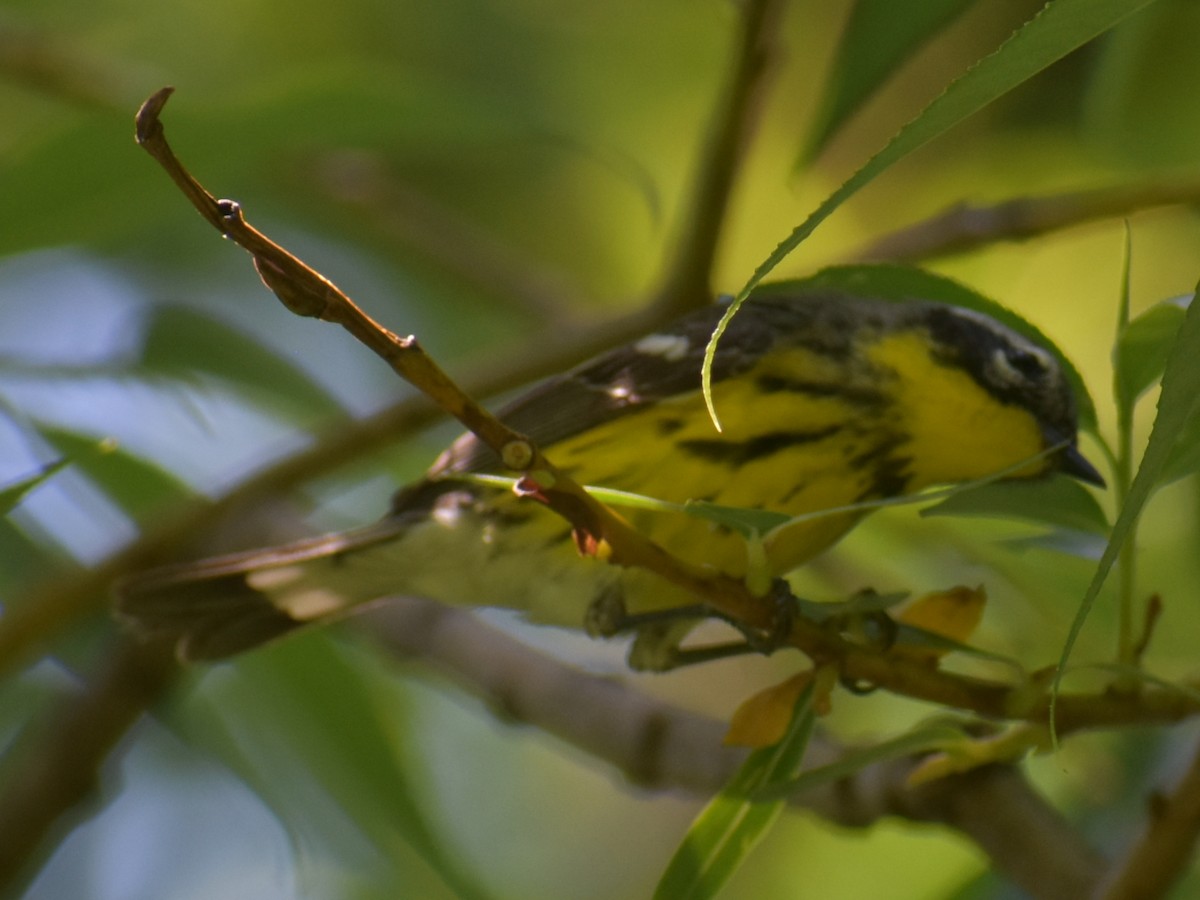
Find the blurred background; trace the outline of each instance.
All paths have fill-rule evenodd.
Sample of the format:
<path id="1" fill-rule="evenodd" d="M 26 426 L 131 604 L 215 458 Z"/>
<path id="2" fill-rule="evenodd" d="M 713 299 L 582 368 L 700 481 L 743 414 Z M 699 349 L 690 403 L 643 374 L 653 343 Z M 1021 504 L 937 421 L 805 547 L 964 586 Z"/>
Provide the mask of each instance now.
<path id="1" fill-rule="evenodd" d="M 238 199 L 254 224 L 322 271 L 392 331 L 414 334 L 451 374 L 479 372 L 566 328 L 638 309 L 655 291 L 686 221 L 687 197 L 738 33 L 736 8 L 723 0 L 578 4 L 537 0 L 150 3 L 145 0 L 5 0 L 0 18 L 0 485 L 15 483 L 54 459 L 72 460 L 0 522 L 0 598 L 15 604 L 34 585 L 96 565 L 194 497 L 212 497 L 411 393 L 339 329 L 291 316 L 263 289 L 243 252 L 215 235 L 132 139 L 134 111 L 158 87 L 177 87 L 163 119 L 176 153 L 213 193 Z M 634 788 L 620 773 L 536 730 L 512 728 L 453 684 L 416 664 L 397 666 L 342 634 L 317 633 L 189 674 L 127 737 L 102 772 L 99 795 L 43 862 L 27 898 L 451 897 L 475 883 L 497 898 L 647 896 L 703 798 Z M 1200 154 L 1200 114 L 1194 102 L 1200 5 L 1161 0 L 892 169 L 833 216 L 775 275 L 791 277 L 857 258 L 867 243 L 951 206 L 1125 185 L 1194 183 Z M 1041 2 L 960 1 L 830 133 L 830 94 L 870 66 L 872 55 L 838 56 L 854 4 L 796 1 L 775 25 L 775 55 L 718 247 L 713 288 L 734 293 L 782 238 L 968 65 L 1000 44 Z M 1129 227 L 1133 311 L 1194 291 L 1200 218 L 1179 203 L 922 261 L 1019 311 L 1052 337 L 1082 370 L 1111 440 L 1110 360 Z M 1027 547 L 1025 526 L 927 519 L 899 510 L 871 520 L 804 578 L 815 593 L 849 585 L 921 590 L 984 581 L 992 601 L 976 642 L 1037 667 L 1054 661 L 1092 567 L 1087 560 Z M 879 893 L 896 898 L 1005 895 L 978 850 L 951 831 L 896 822 L 850 832 L 797 812 L 786 816 L 730 887 L 729 896 L 782 897 L 813 883 L 827 899 Z M 1169 774 L 1182 730 L 1079 737 L 1029 767 L 1037 783 L 1102 846 L 1123 840 L 1151 775 Z M 1156 498 L 1142 533 L 1142 593 L 1162 592 L 1168 611 L 1148 662 L 1168 678 L 1192 673 L 1196 628 L 1188 588 L 1197 582 L 1195 488 L 1189 478 Z M 373 521 L 394 488 L 420 473 L 456 429 L 443 423 L 340 462 L 278 500 L 316 529 Z M 623 647 L 523 626 L 498 613 L 489 619 L 549 652 L 722 719 L 746 696 L 796 667 L 795 659 L 735 661 L 656 677 L 623 674 Z M 54 637 L 53 654 L 0 681 L 0 733 L 7 745 L 101 658 L 114 628 L 98 598 Z M 931 712 L 915 704 L 880 695 L 841 699 L 828 728 L 848 740 L 880 738 Z M 1076 654 L 1087 660 L 1111 656 L 1112 614 L 1102 598 Z"/>

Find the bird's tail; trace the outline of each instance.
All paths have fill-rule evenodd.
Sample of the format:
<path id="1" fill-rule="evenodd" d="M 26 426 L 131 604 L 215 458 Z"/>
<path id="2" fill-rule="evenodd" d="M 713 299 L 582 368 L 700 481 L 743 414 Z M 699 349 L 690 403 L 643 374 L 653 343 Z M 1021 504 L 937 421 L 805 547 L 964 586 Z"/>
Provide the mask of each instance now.
<path id="1" fill-rule="evenodd" d="M 277 547 L 210 558 L 199 562 L 165 566 L 125 578 L 116 587 L 118 615 L 147 637 L 175 640 L 180 658 L 191 660 L 222 658 L 253 647 L 312 621 L 332 618 L 385 592 L 376 578 L 364 578 L 349 561 L 375 555 L 362 552 L 397 540 L 410 524 L 402 517 L 390 517 L 377 524 L 349 532 L 308 539 Z"/>

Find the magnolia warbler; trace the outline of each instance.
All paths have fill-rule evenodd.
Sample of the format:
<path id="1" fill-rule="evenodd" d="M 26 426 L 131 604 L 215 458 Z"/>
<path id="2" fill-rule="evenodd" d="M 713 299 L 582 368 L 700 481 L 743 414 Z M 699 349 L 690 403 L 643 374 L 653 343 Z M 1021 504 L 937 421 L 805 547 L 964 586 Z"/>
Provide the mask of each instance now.
<path id="1" fill-rule="evenodd" d="M 982 313 L 933 302 L 872 299 L 835 291 L 776 287 L 758 291 L 731 322 L 712 360 L 712 396 L 723 430 L 713 427 L 700 388 L 701 356 L 723 308 L 714 305 L 536 386 L 499 413 L 503 421 L 529 436 L 577 482 L 670 501 L 666 508 L 619 508 L 632 525 L 678 557 L 738 577 L 748 575 L 748 542 L 726 524 L 688 514 L 680 505 L 696 499 L 728 507 L 771 510 L 802 519 L 769 531 L 755 546 L 755 560 L 772 577 L 781 576 L 830 547 L 863 516 L 862 509 L 810 514 L 1001 473 L 1022 479 L 1058 471 L 1098 485 L 1103 480 L 1076 448 L 1076 405 L 1061 365 L 1050 352 Z M 154 569 L 120 584 L 118 610 L 146 633 L 174 638 L 184 659 L 220 658 L 381 597 L 418 595 L 449 603 L 514 608 L 538 621 L 581 628 L 594 604 L 615 599 L 631 615 L 694 606 L 694 598 L 652 573 L 579 556 L 567 520 L 501 486 L 469 475 L 504 472 L 498 457 L 468 433 L 453 443 L 421 479 L 397 492 L 387 517 L 368 527 L 281 546 Z M 634 645 L 633 664 L 646 668 L 667 667 L 690 622 Z"/>

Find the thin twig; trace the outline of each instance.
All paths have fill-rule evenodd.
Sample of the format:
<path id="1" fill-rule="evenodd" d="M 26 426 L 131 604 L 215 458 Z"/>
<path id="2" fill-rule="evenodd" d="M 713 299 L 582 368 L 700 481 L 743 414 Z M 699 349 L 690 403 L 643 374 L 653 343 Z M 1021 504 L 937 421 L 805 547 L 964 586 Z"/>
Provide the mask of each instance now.
<path id="1" fill-rule="evenodd" d="M 508 428 L 458 388 L 411 338 L 400 338 L 375 323 L 329 281 L 248 224 L 236 203 L 216 200 L 183 168 L 165 141 L 159 115 L 171 89 L 162 90 L 147 101 L 138 115 L 138 138 L 209 222 L 253 255 L 256 267 L 266 284 L 293 312 L 338 323 L 463 423 L 504 460 L 508 467 L 526 473 L 517 486 L 572 523 L 580 546 L 591 552 L 606 546 L 611 563 L 646 569 L 681 587 L 730 619 L 767 632 L 778 624 L 771 600 L 753 595 L 743 581 L 681 561 L 635 530 L 553 466 L 528 439 Z M 1040 692 L 945 672 L 909 658 L 850 642 L 834 630 L 796 614 L 784 642 L 820 662 L 835 662 L 845 677 L 947 707 L 970 710 L 986 717 L 1044 721 L 1049 714 L 1048 699 Z M 1059 698 L 1055 721 L 1060 732 L 1130 721 L 1172 721 L 1197 711 L 1194 698 L 1161 690 L 1134 696 L 1085 695 Z"/>
<path id="2" fill-rule="evenodd" d="M 724 103 L 715 111 L 707 146 L 698 169 L 678 245 L 653 301 L 616 320 L 555 326 L 553 340 L 537 340 L 493 364 L 464 379 L 470 396 L 491 396 L 563 370 L 589 356 L 663 325 L 685 307 L 709 302 L 707 294 L 688 285 L 683 270 L 695 262 L 697 271 L 707 273 L 711 266 L 704 247 L 711 256 L 742 147 L 748 141 L 752 127 L 754 100 L 766 63 L 761 59 L 775 19 L 778 0 L 752 0 L 746 7 L 747 25 L 741 29 L 733 73 Z M 439 418 L 437 407 L 420 397 L 393 405 L 361 421 L 340 422 L 326 430 L 312 446 L 267 467 L 212 503 L 197 502 L 143 533 L 136 542 L 88 570 L 69 573 L 42 584 L 14 602 L 0 620 L 0 672 L 10 671 L 48 644 L 61 629 L 103 608 L 110 585 L 123 575 L 170 560 L 181 545 L 227 518 L 231 510 L 247 507 L 261 498 L 284 494 L 317 475 L 325 474 Z M 211 210 L 210 198 L 198 184 L 185 179 L 180 186 Z M 205 218 L 220 228 L 216 214 Z"/>
<path id="3" fill-rule="evenodd" d="M 58 631 L 102 606 L 108 587 L 119 575 L 163 561 L 182 543 L 209 529 L 227 515 L 261 497 L 283 493 L 302 482 L 379 447 L 397 435 L 417 429 L 440 415 L 435 405 L 419 398 L 396 405 L 361 422 L 341 423 L 314 446 L 264 470 L 213 503 L 195 503 L 92 570 L 70 574 L 13 603 L 0 620 L 0 670 L 12 667 L 45 647 Z M 46 837 L 67 811 L 88 797 L 102 762 L 121 735 L 166 685 L 174 669 L 163 647 L 122 647 L 85 695 L 87 716 L 78 715 L 79 703 L 72 701 L 59 708 L 46 732 L 53 751 L 8 760 L 13 781 L 0 806 L 0 884 L 11 885 L 18 872 L 30 872 L 33 854 L 50 852 Z M 672 317 L 678 304 L 649 304 L 617 321 L 556 328 L 554 341 L 540 341 L 534 354 L 527 350 L 471 380 L 480 395 L 499 392 L 562 369 L 594 353 L 646 332 Z M 680 245 L 693 247 L 692 258 L 707 239 L 694 240 L 692 231 L 715 233 L 724 204 L 716 201 L 727 194 L 736 159 L 708 153 L 694 188 L 709 198 L 692 206 L 710 212 L 688 222 Z M 223 215 L 233 211 L 215 202 L 198 184 L 169 168 L 177 183 L 212 224 L 222 228 Z M 719 114 L 714 141 L 726 127 L 740 132 L 739 123 Z M 686 298 L 691 306 L 709 302 L 706 292 Z M 132 688 L 127 677 L 130 671 L 143 671 L 144 677 Z M 278 274 L 268 259 L 265 275 L 270 279 Z M 773 3 L 751 0 L 751 10 Z M 151 672 L 150 660 L 161 662 L 164 668 Z M 748 91 L 752 82 L 739 76 L 737 81 Z M 708 179 L 724 179 L 718 188 L 707 185 Z M 728 109 L 737 110 L 736 91 Z"/>
<path id="4" fill-rule="evenodd" d="M 994 205 L 975 206 L 959 204 L 918 223 L 878 238 L 852 257 L 862 260 L 910 261 L 954 254 L 1006 240 L 1021 240 L 1091 221 L 1124 216 L 1150 208 L 1200 202 L 1200 182 L 1193 172 L 1174 178 L 1037 197 L 1014 198 Z"/>
<path id="5" fill-rule="evenodd" d="M 330 281 L 249 224 L 236 202 L 215 199 L 181 164 L 167 143 L 159 114 L 173 90 L 167 87 L 146 100 L 137 116 L 136 140 L 163 168 L 198 211 L 212 226 L 249 252 L 263 281 L 292 313 L 337 323 L 470 430 L 503 460 L 507 468 L 525 473 L 518 487 L 522 493 L 538 500 L 571 523 L 579 546 L 592 554 L 606 547 L 608 560 L 617 565 L 645 568 L 682 587 L 732 619 L 763 629 L 771 628 L 776 614 L 769 600 L 754 596 L 742 580 L 710 571 L 677 558 L 634 529 L 553 465 L 527 437 L 509 428 L 459 388 L 412 337 L 401 338 L 376 323 Z"/>
<path id="6" fill-rule="evenodd" d="M 627 780 L 651 790 L 686 790 L 707 796 L 728 782 L 747 751 L 721 745 L 725 724 L 652 698 L 622 682 L 581 672 L 542 654 L 487 625 L 470 612 L 425 601 L 405 599 L 375 607 L 353 622 L 354 629 L 402 662 L 415 660 L 451 678 L 458 686 L 485 700 L 503 720 L 536 727 L 617 768 Z M 1066 821 L 1028 783 L 1017 768 L 993 765 L 912 788 L 907 781 L 914 761 L 904 758 L 865 767 L 852 776 L 805 792 L 790 801 L 842 826 L 865 828 L 888 816 L 949 825 L 975 841 L 1001 871 L 1036 898 L 1086 897 L 1104 867 L 1101 860 Z M 846 750 L 820 736 L 810 746 L 806 764 L 813 767 L 834 763 Z"/>

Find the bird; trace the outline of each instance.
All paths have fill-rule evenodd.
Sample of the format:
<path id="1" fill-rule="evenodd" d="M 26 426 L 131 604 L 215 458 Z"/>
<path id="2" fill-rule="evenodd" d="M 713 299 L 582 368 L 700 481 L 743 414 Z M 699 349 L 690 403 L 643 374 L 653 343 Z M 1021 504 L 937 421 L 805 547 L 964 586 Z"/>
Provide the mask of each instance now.
<path id="1" fill-rule="evenodd" d="M 531 438 L 557 466 L 582 485 L 652 498 L 652 502 L 616 509 L 628 523 L 683 561 L 742 579 L 756 566 L 780 578 L 835 545 L 867 512 L 871 502 L 983 478 L 1032 479 L 1059 473 L 1099 486 L 1104 480 L 1077 448 L 1077 403 L 1062 361 L 1039 342 L 977 310 L 918 298 L 898 300 L 785 282 L 758 288 L 730 321 L 711 362 L 711 400 L 721 417 L 718 431 L 708 413 L 700 379 L 704 350 L 726 307 L 714 303 L 533 387 L 497 412 L 506 424 Z M 419 596 L 451 604 L 516 609 L 534 622 L 594 630 L 597 610 L 615 607 L 632 623 L 662 617 L 668 625 L 637 628 L 629 663 L 639 669 L 668 669 L 680 659 L 680 644 L 695 622 L 696 598 L 648 570 L 612 565 L 578 552 L 569 522 L 490 477 L 505 473 L 501 458 L 470 432 L 453 441 L 422 477 L 396 491 L 385 517 L 364 527 L 276 546 L 158 567 L 126 577 L 116 587 L 118 615 L 144 636 L 173 641 L 181 660 L 218 660 L 386 597 Z M 774 513 L 785 523 L 758 536 L 753 555 L 745 535 L 719 519 L 691 514 L 695 503 Z"/>

